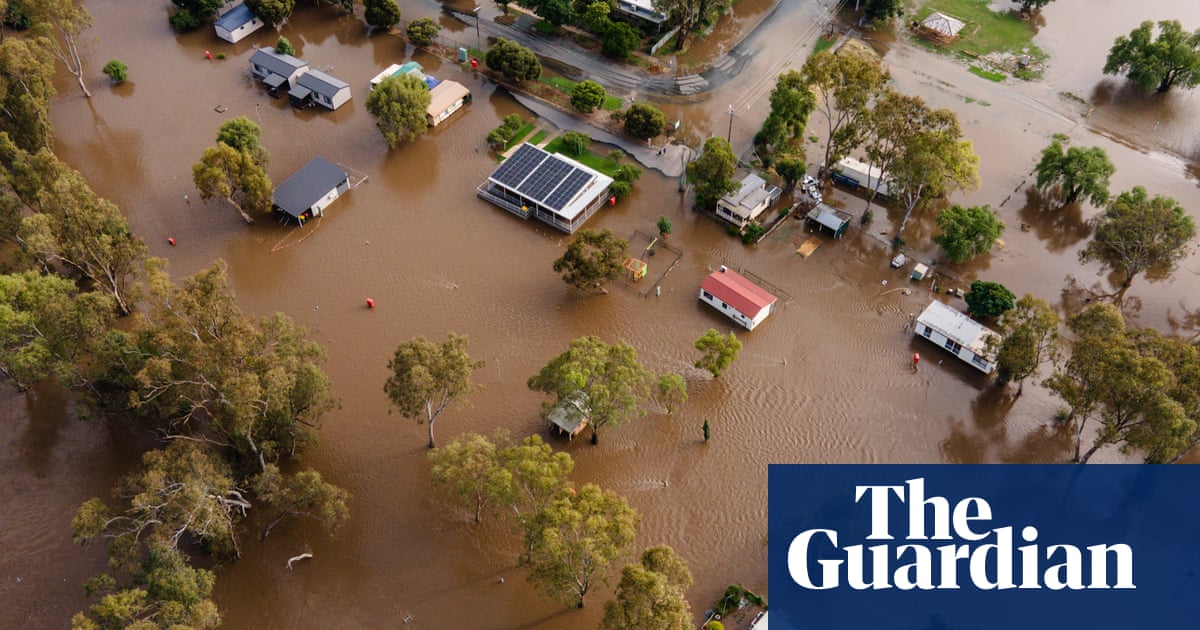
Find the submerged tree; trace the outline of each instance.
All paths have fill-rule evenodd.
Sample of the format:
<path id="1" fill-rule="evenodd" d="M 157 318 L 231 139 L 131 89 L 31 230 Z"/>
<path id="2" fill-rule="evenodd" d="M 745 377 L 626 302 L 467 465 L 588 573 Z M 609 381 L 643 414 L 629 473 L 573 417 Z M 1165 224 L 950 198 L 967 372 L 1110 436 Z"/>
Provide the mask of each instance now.
<path id="1" fill-rule="evenodd" d="M 1109 197 L 1109 179 L 1115 171 L 1115 167 L 1109 160 L 1105 151 L 1098 147 L 1083 148 L 1072 147 L 1065 151 L 1057 138 L 1042 152 L 1042 156 L 1036 168 L 1037 176 L 1037 187 L 1044 190 L 1056 185 L 1060 187 L 1063 204 L 1072 204 L 1081 197 L 1087 198 L 1093 205 L 1099 206 L 1105 204 Z"/>
<path id="2" fill-rule="evenodd" d="M 389 29 L 401 20 L 401 10 L 395 0 L 363 0 L 364 8 L 364 19 L 369 26 L 373 28 Z"/>
<path id="3" fill-rule="evenodd" d="M 1190 89 L 1200 83 L 1200 29 L 1192 33 L 1185 32 L 1178 20 L 1158 21 L 1158 36 L 1151 40 L 1154 23 L 1146 21 L 1125 36 L 1118 36 L 1111 48 L 1104 67 L 1104 74 L 1125 74 L 1143 92 L 1155 91 L 1159 93 L 1167 92 L 1176 84 Z"/>
<path id="4" fill-rule="evenodd" d="M 650 548 L 643 552 L 640 563 L 627 565 L 623 570 L 621 579 L 616 590 L 616 599 L 606 602 L 602 626 L 607 630 L 686 630 L 693 627 L 690 608 L 685 597 L 686 590 L 691 586 L 693 579 L 686 563 L 670 547 L 663 545 Z"/>
<path id="5" fill-rule="evenodd" d="M 614 235 L 607 229 L 600 232 L 586 229 L 578 232 L 562 256 L 552 264 L 554 271 L 561 273 L 564 281 L 577 288 L 585 290 L 602 290 L 606 283 L 619 277 L 622 272 L 627 252 L 627 242 Z"/>
<path id="6" fill-rule="evenodd" d="M 742 347 L 742 343 L 738 340 L 732 330 L 727 337 L 711 328 L 695 342 L 694 347 L 703 354 L 696 362 L 695 367 L 708 371 L 714 378 L 718 378 L 736 359 Z"/>
<path id="7" fill-rule="evenodd" d="M 820 171 L 827 177 L 833 164 L 844 157 L 862 142 L 865 130 L 861 123 L 865 120 L 871 103 L 883 93 L 884 86 L 890 79 L 890 74 L 876 58 L 859 54 L 823 51 L 808 59 L 803 68 L 803 76 L 809 86 L 817 90 L 816 110 L 826 121 L 826 145 Z"/>
<path id="8" fill-rule="evenodd" d="M 478 388 L 469 380 L 474 370 L 483 367 L 483 362 L 473 360 L 466 352 L 468 337 L 450 333 L 445 341 L 438 343 L 429 342 L 422 336 L 399 345 L 388 365 L 390 373 L 383 390 L 403 417 L 415 419 L 428 425 L 429 448 L 435 448 L 434 425 L 438 417 L 451 404 Z"/>
<path id="9" fill-rule="evenodd" d="M 92 25 L 92 17 L 82 5 L 78 5 L 72 0 L 38 0 L 22 6 L 30 12 L 37 34 L 46 38 L 53 56 L 59 60 L 70 74 L 75 77 L 82 93 L 90 99 L 91 95 L 83 76 L 84 71 L 78 40 L 82 33 Z"/>
<path id="10" fill-rule="evenodd" d="M 891 163 L 888 178 L 889 192 L 903 203 L 904 213 L 894 238 L 900 242 L 911 215 L 918 205 L 958 189 L 970 189 L 978 186 L 978 159 L 971 142 L 963 139 L 956 115 L 948 109 L 929 110 L 919 98 L 912 102 L 916 107 L 909 112 L 910 120 L 903 124 L 887 126 L 887 132 L 900 134 L 890 142 L 899 149 Z"/>
<path id="11" fill-rule="evenodd" d="M 694 186 L 696 203 L 700 208 L 713 209 L 720 198 L 739 189 L 739 184 L 732 179 L 737 165 L 737 160 L 727 139 L 714 136 L 707 140 L 699 157 L 687 165 L 686 171 L 687 179 Z"/>
<path id="12" fill-rule="evenodd" d="M 246 6 L 265 23 L 272 26 L 278 30 L 289 18 L 295 7 L 295 0 L 245 0 Z"/>
<path id="13" fill-rule="evenodd" d="M 431 101 L 430 90 L 422 79 L 407 73 L 386 78 L 371 91 L 367 101 L 367 110 L 377 118 L 377 124 L 390 150 L 394 149 L 404 141 L 412 142 L 429 128 L 426 111 Z"/>
<path id="14" fill-rule="evenodd" d="M 956 205 L 938 214 L 937 225 L 940 233 L 933 240 L 943 248 L 951 262 L 962 263 L 989 252 L 1006 226 L 988 206 L 964 208 Z"/>
<path id="15" fill-rule="evenodd" d="M 16 146 L 24 151 L 36 152 L 53 144 L 52 126 L 49 114 L 49 100 L 56 94 L 53 86 L 54 64 L 50 41 L 43 37 L 2 37 L 0 41 L 0 126 Z"/>
<path id="16" fill-rule="evenodd" d="M 1094 231 L 1093 238 L 1079 254 L 1081 262 L 1099 260 L 1105 267 L 1122 272 L 1125 276 L 1124 287 L 1128 287 L 1140 272 L 1150 269 L 1158 271 L 1165 276 L 1170 274 L 1179 260 L 1187 255 L 1186 246 L 1197 232 L 1193 220 L 1174 199 L 1156 195 L 1152 200 L 1143 186 L 1137 186 L 1114 199 L 1103 214 L 1093 219 Z"/>
<path id="17" fill-rule="evenodd" d="M 350 497 L 346 490 L 324 481 L 320 473 L 310 469 L 290 475 L 283 475 L 276 464 L 269 464 L 254 480 L 253 485 L 256 497 L 276 513 L 263 529 L 259 539 L 265 539 L 275 527 L 286 519 L 307 518 L 315 520 L 331 533 L 336 532 L 349 517 L 348 501 Z"/>
<path id="18" fill-rule="evenodd" d="M 485 62 L 489 69 L 500 73 L 508 80 L 518 82 L 529 80 L 534 80 L 541 76 L 542 68 L 540 62 L 532 51 L 515 42 L 500 38 L 486 51 Z"/>
<path id="19" fill-rule="evenodd" d="M 247 150 L 239 150 L 219 141 L 216 146 L 207 148 L 198 163 L 193 166 L 193 181 L 204 200 L 219 196 L 235 208 L 246 223 L 253 223 L 254 219 L 250 213 L 268 214 L 272 211 L 274 187 L 267 173 L 254 154 Z"/>
<path id="20" fill-rule="evenodd" d="M 513 483 L 513 474 L 501 464 L 501 442 L 505 439 L 502 434 L 493 439 L 474 433 L 467 433 L 457 437 L 447 444 L 429 452 L 433 483 L 442 488 L 457 502 L 473 512 L 474 522 L 479 523 L 484 510 L 490 506 L 498 506 L 506 501 Z"/>
<path id="21" fill-rule="evenodd" d="M 121 586 L 112 576 L 105 574 L 98 575 L 85 583 L 88 597 L 99 598 L 86 612 L 77 613 L 71 620 L 71 630 L 98 630 L 111 628 L 166 629 L 188 628 L 195 630 L 205 630 L 219 626 L 221 622 L 219 612 L 210 595 L 215 583 L 215 575 L 211 571 L 190 566 L 184 552 L 171 548 L 152 547 L 146 553 L 144 559 L 131 568 L 129 584 Z"/>
<path id="22" fill-rule="evenodd" d="M 963 297 L 973 316 L 983 318 L 996 318 L 1013 309 L 1015 305 L 1016 296 L 1002 284 L 988 281 L 977 280 L 971 283 L 968 293 Z"/>
<path id="23" fill-rule="evenodd" d="M 1022 396 L 1024 379 L 1037 375 L 1041 365 L 1048 361 L 1056 361 L 1058 356 L 1058 330 L 1059 318 L 1047 302 L 1028 294 L 1016 302 L 1014 309 L 1004 314 L 1000 322 L 1000 328 L 1004 336 L 997 358 L 997 371 L 1001 383 L 1016 381 L 1018 385 L 1016 396 Z"/>

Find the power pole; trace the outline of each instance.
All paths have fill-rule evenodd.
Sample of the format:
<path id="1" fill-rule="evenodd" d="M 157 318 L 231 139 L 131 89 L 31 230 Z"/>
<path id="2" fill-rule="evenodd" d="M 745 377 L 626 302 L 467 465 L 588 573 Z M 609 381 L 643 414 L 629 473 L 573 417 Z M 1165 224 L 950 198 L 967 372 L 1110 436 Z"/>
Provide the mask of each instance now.
<path id="1" fill-rule="evenodd" d="M 733 120 L 735 113 L 731 103 L 728 107 L 729 123 L 727 135 L 727 140 L 732 147 L 731 133 L 732 135 L 732 126 Z"/>

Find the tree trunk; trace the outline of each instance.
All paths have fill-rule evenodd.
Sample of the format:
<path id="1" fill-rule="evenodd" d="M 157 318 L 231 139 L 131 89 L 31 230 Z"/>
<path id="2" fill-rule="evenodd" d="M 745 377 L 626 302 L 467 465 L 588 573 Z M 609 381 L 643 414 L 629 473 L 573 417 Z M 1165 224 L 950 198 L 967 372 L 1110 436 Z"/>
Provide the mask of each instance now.
<path id="1" fill-rule="evenodd" d="M 1169 72 L 1164 77 L 1160 84 L 1156 90 L 1157 93 L 1165 93 L 1170 90 L 1173 84 L 1175 78 L 1173 73 Z"/>
<path id="2" fill-rule="evenodd" d="M 79 86 L 83 93 L 86 98 L 91 99 L 92 95 L 86 86 L 85 82 L 82 75 L 82 71 L 81 73 L 75 75 Z"/>
<path id="3" fill-rule="evenodd" d="M 1077 460 L 1077 463 L 1081 464 L 1085 464 L 1089 461 L 1091 456 L 1104 444 L 1100 442 L 1096 442 L 1086 453 L 1085 452 L 1082 458 Z"/>
<path id="4" fill-rule="evenodd" d="M 276 518 L 266 525 L 260 536 L 260 540 L 264 540 L 269 535 L 270 531 L 289 514 L 285 511 L 280 513 Z"/>
<path id="5" fill-rule="evenodd" d="M 243 219 L 248 225 L 254 223 L 254 219 L 247 213 L 243 210 L 241 206 L 232 199 L 232 197 L 225 197 L 226 201 L 232 205 L 239 213 Z"/>
<path id="6" fill-rule="evenodd" d="M 432 449 L 436 448 L 434 437 L 433 427 L 434 423 L 434 419 L 431 419 L 427 422 L 428 426 L 428 431 L 429 437 L 428 448 Z"/>
<path id="7" fill-rule="evenodd" d="M 594 425 L 592 426 L 591 441 L 591 445 L 598 445 L 598 434 Z M 581 606 L 582 608 L 582 603 Z"/>
<path id="8" fill-rule="evenodd" d="M 1024 379 L 1017 380 L 1018 384 L 1018 389 L 1015 395 L 1016 398 L 1018 398 L 1022 395 L 1023 391 L 1023 385 Z"/>

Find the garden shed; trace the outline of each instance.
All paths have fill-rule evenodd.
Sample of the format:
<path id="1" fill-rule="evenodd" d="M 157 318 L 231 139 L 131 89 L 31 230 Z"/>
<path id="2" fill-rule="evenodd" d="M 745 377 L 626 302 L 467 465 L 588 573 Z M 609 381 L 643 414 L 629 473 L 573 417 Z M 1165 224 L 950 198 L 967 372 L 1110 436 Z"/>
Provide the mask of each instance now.
<path id="1" fill-rule="evenodd" d="M 948 43 L 957 39 L 959 33 L 965 25 L 963 21 L 943 13 L 935 11 L 922 22 L 921 26 L 925 33 L 933 39 L 942 43 Z"/>

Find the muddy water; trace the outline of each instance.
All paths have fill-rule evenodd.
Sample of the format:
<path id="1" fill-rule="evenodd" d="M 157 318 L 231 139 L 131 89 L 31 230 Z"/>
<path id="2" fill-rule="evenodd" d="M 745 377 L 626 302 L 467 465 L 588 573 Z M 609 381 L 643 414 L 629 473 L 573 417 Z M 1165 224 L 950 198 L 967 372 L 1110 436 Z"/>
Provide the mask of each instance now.
<path id="1" fill-rule="evenodd" d="M 303 525 L 290 525 L 264 543 L 247 540 L 247 558 L 220 571 L 216 596 L 230 627 L 391 627 L 410 615 L 413 628 L 595 627 L 607 589 L 599 589 L 582 612 L 549 604 L 523 582 L 511 531 L 498 520 L 476 526 L 429 491 L 423 427 L 389 414 L 381 383 L 394 344 L 416 335 L 469 334 L 472 354 L 488 364 L 476 377 L 487 388 L 439 420 L 439 438 L 502 427 L 517 435 L 545 431 L 525 379 L 580 334 L 629 341 L 653 370 L 680 370 L 689 380 L 690 403 L 672 417 L 657 412 L 603 435 L 601 445 L 554 443 L 575 456 L 577 482 L 599 482 L 626 496 L 644 516 L 638 545 L 671 544 L 688 559 L 698 580 L 688 596 L 698 613 L 731 581 L 766 588 L 766 462 L 1056 461 L 1067 445 L 1047 424 L 1057 403 L 1034 386 L 1019 400 L 911 337 L 904 324 L 929 298 L 926 285 L 907 295 L 877 238 L 898 217 L 881 211 L 869 232 L 825 244 L 806 260 L 792 252 L 807 233 L 792 224 L 749 249 L 685 207 L 672 181 L 646 173 L 633 196 L 591 221 L 622 235 L 651 230 L 660 214 L 675 222 L 671 242 L 686 252 L 657 297 L 645 299 L 618 287 L 606 296 L 582 295 L 567 289 L 549 268 L 564 247 L 562 235 L 476 200 L 472 190 L 495 166 L 482 147 L 485 133 L 518 106 L 470 73 L 418 54 L 429 72 L 466 83 L 476 95 L 466 114 L 408 146 L 388 152 L 363 107 L 369 77 L 412 52 L 331 9 L 301 8 L 283 31 L 309 62 L 352 83 L 355 98 L 338 112 L 293 110 L 251 84 L 244 66 L 254 44 L 271 45 L 271 31 L 230 47 L 204 32 L 175 37 L 165 26 L 165 13 L 112 0 L 87 3 L 96 20 L 88 62 L 93 69 L 114 56 L 130 64 L 132 81 L 117 90 L 93 79 L 95 98 L 84 102 L 65 81 L 53 109 L 60 154 L 124 209 L 133 228 L 180 278 L 225 258 L 242 307 L 258 315 L 280 310 L 309 327 L 329 354 L 328 368 L 344 406 L 326 420 L 321 443 L 304 461 L 354 493 L 353 518 L 335 541 Z M 1047 215 L 1022 186 L 1038 152 L 1054 131 L 1107 148 L 1119 166 L 1114 189 L 1141 183 L 1199 209 L 1197 184 L 1169 145 L 1091 128 L 1108 106 L 1084 120 L 1056 92 L 1089 93 L 1100 67 L 1049 75 L 1065 85 L 997 86 L 898 44 L 887 57 L 900 87 L 957 110 L 983 159 L 983 187 L 953 201 L 997 205 L 1010 226 L 1003 251 L 956 273 L 985 277 L 1061 303 L 1069 275 L 1085 288 L 1107 282 L 1074 261 L 1094 208 Z M 81 551 L 69 542 L 69 516 L 79 501 L 102 492 L 133 463 L 128 438 L 100 425 L 79 422 L 61 394 L 39 390 L 33 397 L 3 391 L 0 472 L 5 509 L 0 524 L 6 556 L 0 567 L 0 626 L 57 627 L 84 604 L 80 583 L 104 564 L 99 550 Z M 298 230 L 263 221 L 248 227 L 221 203 L 201 203 L 189 183 L 190 167 L 223 121 L 237 114 L 261 121 L 278 182 L 318 154 L 368 176 L 320 221 Z M 745 266 L 792 296 L 745 344 L 741 359 L 717 382 L 692 369 L 691 342 L 711 326 L 725 331 L 730 325 L 695 300 L 695 286 L 722 262 Z M 785 11 L 754 42 L 765 53 L 704 105 L 667 105 L 697 137 L 727 133 L 726 106 L 736 104 L 733 141 L 745 144 L 761 116 L 768 78 L 804 55 Z M 1137 281 L 1125 299 L 1126 311 L 1140 323 L 1168 329 L 1194 311 L 1199 261 L 1193 255 L 1170 282 Z M 1063 0 L 1050 6 L 1038 41 L 1069 64 L 1071 16 L 1086 0 Z M 931 219 L 922 215 L 908 233 L 918 255 L 930 256 Z M 315 558 L 288 572 L 285 560 L 306 550 Z M 406 18 L 435 14 L 433 6 L 404 6 Z M 920 374 L 907 369 L 913 351 L 925 356 Z M 699 427 L 709 418 L 714 440 L 704 445 Z M 229 59 L 205 61 L 204 50 L 227 51 Z M 849 208 L 862 201 L 834 195 Z"/>

